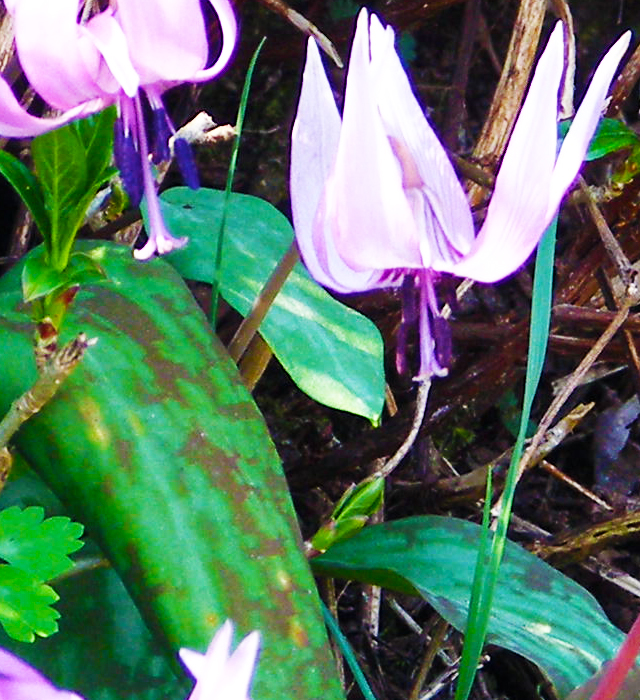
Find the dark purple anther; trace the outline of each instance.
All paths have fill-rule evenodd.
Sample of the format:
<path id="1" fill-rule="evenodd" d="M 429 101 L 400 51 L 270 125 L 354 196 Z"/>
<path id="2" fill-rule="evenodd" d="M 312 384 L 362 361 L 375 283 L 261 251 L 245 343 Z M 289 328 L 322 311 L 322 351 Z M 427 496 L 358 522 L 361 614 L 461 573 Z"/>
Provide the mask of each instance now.
<path id="1" fill-rule="evenodd" d="M 131 132 L 126 133 L 121 119 L 117 119 L 114 126 L 114 155 L 116 166 L 119 170 L 123 185 L 133 207 L 139 206 L 143 195 L 143 179 L 141 157 L 137 149 Z"/>
<path id="2" fill-rule="evenodd" d="M 452 337 L 449 323 L 442 317 L 434 314 L 431 318 L 431 325 L 435 346 L 435 358 L 442 369 L 446 369 L 450 366 L 452 358 Z"/>
<path id="3" fill-rule="evenodd" d="M 418 311 L 416 295 L 415 279 L 414 275 L 409 273 L 403 276 L 401 288 L 402 312 L 401 320 L 397 338 L 396 355 L 396 370 L 399 375 L 404 375 L 408 372 L 407 357 L 406 359 L 408 330 L 415 324 L 418 316 Z"/>
<path id="4" fill-rule="evenodd" d="M 198 173 L 190 144 L 183 138 L 176 138 L 174 141 L 174 153 L 185 184 L 193 190 L 197 190 L 200 186 Z"/>
<path id="5" fill-rule="evenodd" d="M 153 109 L 153 125 L 151 142 L 152 152 L 152 160 L 155 165 L 170 160 L 169 140 L 173 134 L 167 114 L 163 107 Z"/>

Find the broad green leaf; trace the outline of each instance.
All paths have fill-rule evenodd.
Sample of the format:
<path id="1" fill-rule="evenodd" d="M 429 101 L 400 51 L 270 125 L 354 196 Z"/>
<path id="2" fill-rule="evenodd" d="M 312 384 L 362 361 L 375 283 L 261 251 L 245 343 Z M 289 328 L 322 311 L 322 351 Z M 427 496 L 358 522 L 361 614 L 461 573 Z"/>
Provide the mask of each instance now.
<path id="1" fill-rule="evenodd" d="M 41 234 L 46 240 L 50 230 L 50 223 L 46 208 L 42 189 L 37 179 L 21 161 L 6 151 L 0 151 L 0 172 L 7 180 L 15 190 L 29 210 Z"/>
<path id="2" fill-rule="evenodd" d="M 217 627 L 228 617 L 234 620 L 241 635 L 258 628 L 264 637 L 254 696 L 267 700 L 281 699 L 294 686 L 299 699 L 342 697 L 329 651 L 314 583 L 300 548 L 300 537 L 286 482 L 263 420 L 229 358 L 177 273 L 161 259 L 142 264 L 133 260 L 128 249 L 105 243 L 95 256 L 108 277 L 80 291 L 64 322 L 62 341 L 82 331 L 99 340 L 60 389 L 54 400 L 22 427 L 14 439 L 18 449 L 64 503 L 74 518 L 85 524 L 117 570 L 145 618 L 173 654 L 182 646 L 204 651 Z M 3 351 L 3 373 L 0 385 L 0 414 L 33 382 L 31 328 L 20 300 L 19 266 L 0 279 L 0 329 Z M 79 251 L 87 251 L 91 243 L 80 242 Z"/>
<path id="3" fill-rule="evenodd" d="M 516 544 L 507 541 L 498 578 L 498 586 L 489 622 L 487 641 L 512 650 L 536 663 L 551 678 L 561 698 L 592 676 L 604 662 L 613 657 L 624 635 L 609 622 L 596 600 L 582 587 Z M 446 619 L 461 631 L 465 626 L 481 528 L 476 524 L 453 518 L 437 516 L 419 516 L 368 527 L 350 539 L 339 542 L 324 554 L 312 560 L 312 567 L 317 574 L 370 583 L 409 594 L 421 595 Z"/>
<path id="4" fill-rule="evenodd" d="M 379 331 L 368 319 L 336 301 L 311 278 L 302 265 L 297 264 L 264 320 L 260 332 L 282 365 L 301 389 L 314 399 L 326 405 L 361 415 L 375 422 L 379 419 L 384 400 L 383 344 Z M 293 230 L 286 217 L 265 201 L 251 196 L 233 193 L 230 198 L 222 257 L 221 295 L 242 314 L 246 315 L 270 274 L 293 240 Z M 175 236 L 189 236 L 190 244 L 167 257 L 183 277 L 211 283 L 213 279 L 216 241 L 224 199 L 224 192 L 202 188 L 195 192 L 187 188 L 177 187 L 164 192 L 161 198 L 166 222 Z"/>
<path id="5" fill-rule="evenodd" d="M 83 547 L 83 542 L 79 539 L 83 531 L 83 526 L 62 515 L 44 519 L 44 508 L 34 506 L 24 509 L 14 506 L 0 511 L 0 558 L 42 581 L 49 580 L 73 568 L 73 562 L 67 555 Z"/>
<path id="6" fill-rule="evenodd" d="M 597 130 L 589 146 L 585 159 L 587 161 L 592 161 L 603 157 L 609 154 L 627 148 L 633 148 L 640 145 L 640 139 L 634 131 L 622 122 L 618 120 L 609 118 L 603 118 L 600 122 Z M 564 138 L 571 125 L 572 119 L 561 121 L 559 125 L 560 136 Z"/>
<path id="7" fill-rule="evenodd" d="M 54 634 L 58 628 L 56 620 L 61 615 L 50 605 L 58 600 L 58 596 L 52 588 L 19 568 L 8 564 L 0 565 L 0 622 L 9 636 L 21 642 L 32 642 L 36 635 L 47 636 Z"/>

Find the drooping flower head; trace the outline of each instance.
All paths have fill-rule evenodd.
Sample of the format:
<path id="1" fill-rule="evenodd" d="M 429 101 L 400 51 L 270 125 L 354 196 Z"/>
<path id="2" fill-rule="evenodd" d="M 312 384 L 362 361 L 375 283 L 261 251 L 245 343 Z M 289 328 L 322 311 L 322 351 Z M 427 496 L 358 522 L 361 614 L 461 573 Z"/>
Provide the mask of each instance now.
<path id="1" fill-rule="evenodd" d="M 21 107 L 8 84 L 0 77 L 0 135 L 8 137 L 34 136 L 114 104 L 118 107 L 115 137 L 115 157 L 132 204 L 137 205 L 145 195 L 150 221 L 149 242 L 135 254 L 141 260 L 186 244 L 186 239 L 175 239 L 168 232 L 162 219 L 149 157 L 158 163 L 169 158 L 168 141 L 174 130 L 161 101 L 163 91 L 179 83 L 206 81 L 218 75 L 228 63 L 234 47 L 237 29 L 230 0 L 209 0 L 219 19 L 222 41 L 219 56 L 209 67 L 209 50 L 205 22 L 199 0 L 119 0 L 85 21 L 78 20 L 79 0 L 4 0 L 13 17 L 18 58 L 31 85 L 46 102 L 63 114 L 48 119 L 32 116 Z M 188 185 L 197 186 L 197 176 L 187 142 L 176 139 L 175 154 Z M 151 123 L 147 124 L 145 111 L 151 112 Z"/>
<path id="2" fill-rule="evenodd" d="M 83 700 L 80 696 L 72 692 L 58 689 L 46 678 L 23 660 L 3 649 L 0 649 L 0 700 Z"/>
<path id="3" fill-rule="evenodd" d="M 196 680 L 196 684 L 187 700 L 249 700 L 250 687 L 256 664 L 260 643 L 260 634 L 255 631 L 246 636 L 232 654 L 230 651 L 233 634 L 233 624 L 228 619 L 215 634 L 205 654 L 182 648 L 179 653 L 181 660 Z"/>
<path id="4" fill-rule="evenodd" d="M 558 95 L 564 62 L 562 24 L 558 22 L 538 63 L 529 90 L 506 149 L 483 225 L 476 237 L 467 199 L 447 156 L 418 103 L 395 50 L 393 30 L 363 9 L 359 15 L 350 59 L 342 119 L 338 111 L 314 40 L 309 40 L 298 110 L 292 133 L 291 174 L 291 198 L 296 237 L 305 264 L 318 282 L 341 293 L 401 286 L 407 303 L 405 320 L 411 320 L 413 306 L 419 316 L 421 364 L 417 379 L 445 374 L 449 341 L 434 290 L 434 278 L 444 272 L 485 282 L 497 282 L 515 271 L 526 261 L 556 213 L 564 195 L 577 174 L 604 107 L 610 82 L 631 38 L 627 31 L 600 62 L 559 153 L 557 149 Z"/>

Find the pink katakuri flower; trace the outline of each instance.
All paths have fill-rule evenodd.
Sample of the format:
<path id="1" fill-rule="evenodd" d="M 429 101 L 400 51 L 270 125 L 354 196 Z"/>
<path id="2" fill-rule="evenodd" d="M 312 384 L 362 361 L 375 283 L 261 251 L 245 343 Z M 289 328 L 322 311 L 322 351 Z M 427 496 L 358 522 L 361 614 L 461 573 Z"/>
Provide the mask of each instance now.
<path id="1" fill-rule="evenodd" d="M 0 700 L 82 700 L 81 696 L 69 691 L 57 689 L 49 680 L 20 658 L 3 649 L 0 649 Z"/>
<path id="2" fill-rule="evenodd" d="M 5 0 L 5 5 L 13 17 L 17 52 L 22 68 L 32 86 L 48 105 L 63 112 L 59 116 L 46 119 L 30 115 L 17 101 L 9 85 L 0 78 L 0 135 L 8 137 L 34 136 L 114 104 L 119 108 L 115 134 L 115 157 L 132 204 L 136 207 L 145 195 L 150 221 L 149 241 L 134 256 L 148 260 L 155 252 L 162 254 L 186 244 L 186 239 L 173 238 L 163 223 L 149 156 L 157 163 L 169 158 L 169 139 L 174 130 L 160 98 L 165 90 L 180 83 L 206 81 L 218 75 L 228 63 L 234 47 L 237 33 L 236 20 L 229 0 L 209 0 L 220 22 L 222 42 L 218 58 L 207 68 L 209 52 L 207 33 L 200 0 L 118 0 L 86 21 L 78 21 L 79 0 Z M 197 187 L 197 175 L 188 143 L 177 138 L 173 148 L 188 185 Z M 145 103 L 149 106 L 152 118 L 150 127 L 145 124 Z"/>
<path id="3" fill-rule="evenodd" d="M 249 700 L 250 687 L 256 664 L 260 643 L 260 634 L 255 631 L 246 636 L 231 655 L 230 652 L 233 634 L 233 624 L 228 619 L 215 634 L 205 654 L 182 648 L 179 652 L 180 658 L 191 674 L 196 680 L 196 684 L 187 700 Z"/>
<path id="4" fill-rule="evenodd" d="M 627 31 L 601 60 L 561 148 L 557 149 L 558 94 L 564 66 L 562 23 L 558 22 L 540 59 L 502 161 L 486 216 L 477 237 L 465 193 L 445 152 L 418 103 L 395 50 L 393 30 L 363 9 L 359 15 L 350 59 L 342 119 L 339 113 L 314 40 L 310 39 L 297 114 L 292 133 L 291 174 L 291 200 L 296 237 L 304 261 L 312 276 L 321 284 L 341 293 L 402 286 L 406 302 L 403 325 L 419 314 L 421 364 L 417 380 L 445 374 L 450 341 L 446 325 L 439 312 L 433 280 L 441 272 L 493 283 L 513 273 L 527 260 L 559 208 L 562 197 L 575 179 L 606 103 L 609 85 L 631 38 Z"/>

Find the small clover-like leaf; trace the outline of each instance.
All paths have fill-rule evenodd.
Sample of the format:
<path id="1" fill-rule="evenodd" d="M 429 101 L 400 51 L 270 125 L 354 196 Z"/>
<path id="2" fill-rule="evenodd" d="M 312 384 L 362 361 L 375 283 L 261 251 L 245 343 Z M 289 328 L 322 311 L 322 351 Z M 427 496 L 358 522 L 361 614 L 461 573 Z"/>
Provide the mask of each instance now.
<path id="1" fill-rule="evenodd" d="M 73 566 L 73 562 L 67 555 L 81 548 L 84 544 L 79 539 L 83 532 L 83 526 L 64 516 L 56 516 L 44 519 L 44 511 L 41 507 L 33 506 L 23 510 L 15 505 L 0 512 L 0 557 L 39 580 L 46 581 L 67 571 Z"/>
<path id="2" fill-rule="evenodd" d="M 58 600 L 58 596 L 52 588 L 15 566 L 5 564 L 0 566 L 0 622 L 9 636 L 19 641 L 26 642 L 31 642 L 35 639 L 35 635 L 45 637 L 55 633 L 59 629 L 56 621 L 61 615 L 50 605 Z"/>

